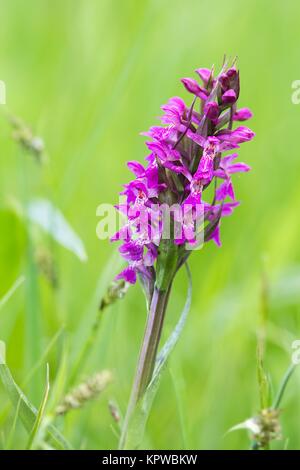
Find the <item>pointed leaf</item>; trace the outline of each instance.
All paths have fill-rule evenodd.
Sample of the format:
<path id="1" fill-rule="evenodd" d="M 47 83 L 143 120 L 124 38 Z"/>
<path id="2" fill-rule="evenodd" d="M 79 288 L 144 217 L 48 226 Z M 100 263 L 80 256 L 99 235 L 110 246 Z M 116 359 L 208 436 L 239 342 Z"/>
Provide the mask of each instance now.
<path id="1" fill-rule="evenodd" d="M 5 305 L 15 292 L 18 288 L 21 284 L 22 285 L 25 280 L 25 278 L 24 276 L 20 276 L 14 283 L 10 289 L 8 291 L 0 300 L 0 309 Z"/>

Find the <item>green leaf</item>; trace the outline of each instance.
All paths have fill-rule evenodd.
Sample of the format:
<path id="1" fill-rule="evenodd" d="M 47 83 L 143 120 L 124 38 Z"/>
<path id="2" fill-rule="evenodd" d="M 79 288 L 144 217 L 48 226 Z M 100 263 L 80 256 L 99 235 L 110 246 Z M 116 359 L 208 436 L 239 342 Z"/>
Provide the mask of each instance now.
<path id="1" fill-rule="evenodd" d="M 81 321 L 74 335 L 70 357 L 70 362 L 73 366 L 70 373 L 68 375 L 68 387 L 70 387 L 76 382 L 78 372 L 82 373 L 85 361 L 92 350 L 89 346 L 92 336 L 94 336 L 94 326 L 97 322 L 98 315 L 99 301 L 103 296 L 107 287 L 107 279 L 114 277 L 118 269 L 122 266 L 123 262 L 117 250 L 115 250 L 112 256 L 109 257 L 108 261 L 102 270 L 93 293 L 91 300 L 83 313 Z M 102 353 L 107 349 L 110 339 L 107 335 L 101 342 Z M 113 315 L 108 317 L 112 319 Z M 92 345 L 93 348 L 94 343 Z"/>
<path id="2" fill-rule="evenodd" d="M 34 375 L 40 368 L 43 364 L 56 344 L 58 340 L 61 336 L 64 331 L 65 327 L 63 325 L 54 335 L 50 341 L 49 342 L 39 359 L 26 376 L 24 380 L 21 385 L 22 387 L 28 384 L 31 380 Z"/>
<path id="3" fill-rule="evenodd" d="M 82 261 L 87 261 L 87 256 L 86 251 L 83 243 L 79 237 L 67 221 L 59 209 L 54 206 L 50 201 L 43 199 L 36 199 L 29 202 L 27 206 L 27 216 L 30 221 L 38 225 L 46 232 L 57 242 L 65 248 L 72 252 Z"/>
<path id="4" fill-rule="evenodd" d="M 49 365 L 47 362 L 46 369 L 46 384 L 43 398 L 39 409 L 36 418 L 35 422 L 30 434 L 27 446 L 27 450 L 31 449 L 34 443 L 37 434 L 42 422 L 44 415 L 46 406 L 48 399 L 50 387 L 49 374 Z"/>
<path id="5" fill-rule="evenodd" d="M 158 355 L 152 379 L 143 397 L 137 405 L 130 420 L 126 441 L 123 449 L 137 449 L 142 441 L 146 425 L 156 393 L 158 389 L 161 376 L 170 355 L 178 341 L 184 327 L 191 306 L 192 290 L 192 283 L 191 274 L 187 263 L 185 263 L 188 280 L 188 290 L 186 302 L 182 312 L 180 318 L 173 331 Z"/>
<path id="6" fill-rule="evenodd" d="M 34 375 L 40 368 L 46 360 L 57 341 L 60 337 L 64 330 L 64 326 L 62 326 L 53 337 L 50 341 L 45 350 L 35 365 L 31 368 L 29 372 L 21 383 L 22 388 L 30 382 L 32 384 L 32 378 Z M 2 408 L 0 415 L 0 422 L 6 416 L 10 407 L 10 403 L 8 401 L 7 405 Z M 1 356 L 1 351 L 3 351 L 2 356 L 5 352 L 5 343 L 0 340 L 0 358 Z"/>
<path id="7" fill-rule="evenodd" d="M 185 263 L 186 268 L 188 280 L 188 290 L 187 297 L 185 305 L 178 322 L 170 336 L 158 355 L 152 381 L 159 375 L 173 349 L 178 341 L 186 322 L 187 317 L 191 306 L 192 292 L 192 282 L 190 270 L 188 265 L 189 264 Z"/>
<path id="8" fill-rule="evenodd" d="M 268 278 L 264 269 L 262 273 L 261 284 L 260 300 L 259 319 L 259 327 L 257 333 L 257 352 L 256 356 L 257 374 L 259 388 L 260 404 L 260 409 L 267 409 L 270 405 L 271 392 L 270 381 L 264 366 L 266 345 L 267 331 L 267 327 L 269 312 L 269 297 Z"/>
<path id="9" fill-rule="evenodd" d="M 19 416 L 22 421 L 24 426 L 29 433 L 31 433 L 37 420 L 38 412 L 34 406 L 30 402 L 15 382 L 8 367 L 4 362 L 4 359 L 0 357 L 0 379 L 15 409 L 19 408 Z M 71 446 L 56 428 L 50 424 L 47 430 L 47 434 L 51 441 L 51 442 L 56 449 L 65 450 L 70 450 Z"/>
<path id="10" fill-rule="evenodd" d="M 17 407 L 15 411 L 15 414 L 11 429 L 6 443 L 5 450 L 13 450 L 13 442 L 15 434 L 17 422 L 18 421 L 20 406 L 21 402 L 20 398 Z"/>
<path id="11" fill-rule="evenodd" d="M 289 381 L 291 377 L 297 366 L 297 364 L 290 364 L 280 384 L 279 389 L 275 398 L 274 402 L 272 406 L 273 409 L 278 409 L 282 400 L 285 391 Z"/>
<path id="12" fill-rule="evenodd" d="M 259 356 L 257 359 L 257 372 L 259 388 L 260 404 L 261 409 L 263 409 L 268 408 L 270 400 L 270 383 L 264 367 L 263 362 Z"/>
<path id="13" fill-rule="evenodd" d="M 14 283 L 10 289 L 8 291 L 0 300 L 0 309 L 4 306 L 13 295 L 18 288 L 22 285 L 25 280 L 25 278 L 24 276 L 20 276 Z"/>

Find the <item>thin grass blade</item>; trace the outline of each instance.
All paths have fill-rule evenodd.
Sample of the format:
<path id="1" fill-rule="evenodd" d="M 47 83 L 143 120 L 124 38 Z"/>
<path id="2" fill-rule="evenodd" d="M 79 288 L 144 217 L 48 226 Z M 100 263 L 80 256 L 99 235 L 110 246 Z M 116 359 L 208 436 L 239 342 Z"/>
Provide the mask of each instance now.
<path id="1" fill-rule="evenodd" d="M 19 415 L 26 430 L 30 433 L 32 430 L 37 418 L 38 412 L 15 382 L 8 366 L 4 363 L 4 359 L 0 357 L 0 380 L 14 407 L 17 408 L 20 400 L 19 411 Z M 48 425 L 47 434 L 51 441 L 51 442 L 56 449 L 67 450 L 73 448 L 61 434 L 53 425 Z"/>
<path id="2" fill-rule="evenodd" d="M 36 416 L 36 419 L 33 427 L 28 439 L 27 450 L 31 449 L 34 443 L 37 434 L 42 422 L 44 415 L 49 395 L 50 388 L 49 373 L 49 365 L 47 362 L 46 369 L 46 384 L 43 398 L 40 407 Z"/>

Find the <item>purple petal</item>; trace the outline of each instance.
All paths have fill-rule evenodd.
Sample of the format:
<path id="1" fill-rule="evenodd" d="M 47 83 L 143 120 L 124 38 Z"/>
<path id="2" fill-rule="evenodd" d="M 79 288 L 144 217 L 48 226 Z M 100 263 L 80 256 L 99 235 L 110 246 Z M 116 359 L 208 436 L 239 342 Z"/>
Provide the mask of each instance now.
<path id="1" fill-rule="evenodd" d="M 202 203 L 202 194 L 200 193 L 192 193 L 188 195 L 188 196 L 183 203 L 184 206 L 189 205 L 193 207 L 197 205 L 201 205 Z"/>
<path id="2" fill-rule="evenodd" d="M 158 142 L 154 141 L 156 142 L 146 142 L 147 147 L 163 162 L 167 160 L 180 160 L 181 157 L 179 152 L 178 151 L 167 144 L 163 142 Z"/>
<path id="3" fill-rule="evenodd" d="M 127 164 L 127 166 L 129 169 L 131 171 L 138 177 L 142 176 L 145 172 L 145 170 L 142 164 L 136 161 L 129 161 Z"/>
<path id="4" fill-rule="evenodd" d="M 248 141 L 249 141 L 255 136 L 254 132 L 250 129 L 244 126 L 241 126 L 236 129 L 231 131 L 232 130 L 223 130 L 218 132 L 217 135 L 218 139 L 222 141 L 223 142 L 227 142 L 234 145 Z"/>
<path id="5" fill-rule="evenodd" d="M 194 178 L 195 180 L 199 180 L 204 185 L 208 184 L 212 179 L 214 174 L 214 159 L 204 154 L 203 155 L 201 159 L 197 170 L 195 174 L 194 173 Z"/>
<path id="6" fill-rule="evenodd" d="M 220 247 L 222 246 L 220 238 L 220 226 L 218 225 L 210 236 L 209 236 L 208 240 L 213 240 L 218 247 Z"/>
<path id="7" fill-rule="evenodd" d="M 149 188 L 158 188 L 158 184 L 159 180 L 158 175 L 158 169 L 156 165 L 152 165 L 148 167 L 145 172 L 145 175 L 147 179 L 147 183 Z"/>
<path id="8" fill-rule="evenodd" d="M 220 166 L 225 169 L 227 169 L 231 163 L 232 161 L 238 157 L 238 155 L 237 153 L 233 153 L 235 154 L 227 155 L 222 158 Z"/>
<path id="9" fill-rule="evenodd" d="M 164 142 L 172 138 L 174 134 L 176 134 L 175 130 L 169 127 L 168 128 L 159 126 L 153 126 L 146 132 L 142 132 L 141 135 L 147 136 L 159 142 Z"/>
<path id="10" fill-rule="evenodd" d="M 163 163 L 163 165 L 164 167 L 169 169 L 175 173 L 178 174 L 183 174 L 189 181 L 193 178 L 192 177 L 188 169 L 183 165 L 176 165 L 168 161 L 167 161 Z"/>
<path id="11" fill-rule="evenodd" d="M 161 106 L 161 109 L 165 112 L 168 117 L 172 119 L 177 118 L 175 119 L 180 119 L 181 117 L 184 113 L 186 109 L 186 106 L 183 100 L 179 97 L 172 97 L 174 98 L 170 98 L 167 104 Z"/>
<path id="12" fill-rule="evenodd" d="M 138 244 L 131 241 L 125 243 L 119 247 L 119 251 L 122 255 L 127 261 L 141 261 L 143 257 L 143 250 L 144 252 L 143 246 L 139 245 Z"/>
<path id="13" fill-rule="evenodd" d="M 136 282 L 136 274 L 135 270 L 131 267 L 127 267 L 120 273 L 115 277 L 116 280 L 123 279 L 131 284 L 135 284 Z"/>
<path id="14" fill-rule="evenodd" d="M 205 84 L 207 84 L 209 80 L 212 76 L 212 71 L 210 69 L 206 68 L 199 68 L 195 70 L 195 71 L 200 77 L 204 83 Z"/>
<path id="15" fill-rule="evenodd" d="M 144 262 L 145 266 L 153 266 L 154 263 L 158 255 L 157 249 L 154 244 L 152 244 L 148 246 L 148 250 L 144 256 Z"/>
<path id="16" fill-rule="evenodd" d="M 234 113 L 233 118 L 234 121 L 245 121 L 251 118 L 253 115 L 250 109 L 248 108 L 241 108 Z"/>
<path id="17" fill-rule="evenodd" d="M 187 136 L 192 140 L 202 147 L 204 147 L 206 142 L 206 139 L 202 136 L 200 134 L 196 134 L 196 133 L 190 130 L 187 131 Z"/>
<path id="18" fill-rule="evenodd" d="M 245 164 L 240 162 L 241 163 L 236 163 L 232 165 L 228 168 L 228 173 L 231 174 L 241 172 L 247 172 L 251 170 L 251 169 L 252 168 Z"/>
<path id="19" fill-rule="evenodd" d="M 204 111 L 204 112 L 208 117 L 209 119 L 213 120 L 218 118 L 219 112 L 219 108 L 217 103 L 212 101 L 205 104 Z"/>
<path id="20" fill-rule="evenodd" d="M 116 241 L 123 240 L 129 241 L 129 237 L 130 235 L 129 230 L 127 226 L 124 226 L 110 238 L 111 243 L 112 242 Z"/>
<path id="21" fill-rule="evenodd" d="M 226 174 L 224 170 L 222 168 L 218 168 L 218 169 L 214 171 L 214 176 L 220 178 L 224 179 L 226 178 Z"/>
<path id="22" fill-rule="evenodd" d="M 222 214 L 221 212 L 222 217 L 226 217 L 232 215 L 234 208 L 238 207 L 241 204 L 237 201 L 233 202 L 224 203 L 222 207 Z"/>
<path id="23" fill-rule="evenodd" d="M 206 100 L 208 95 L 208 92 L 197 83 L 197 81 L 191 78 L 182 78 L 181 81 L 185 87 L 187 91 L 195 95 L 201 99 L 204 100 Z"/>
<path id="24" fill-rule="evenodd" d="M 120 212 L 122 214 L 126 216 L 127 216 L 129 207 L 129 204 L 117 204 L 119 205 L 115 205 L 114 208 Z"/>
<path id="25" fill-rule="evenodd" d="M 222 102 L 225 104 L 231 104 L 235 102 L 237 98 L 234 90 L 230 89 L 223 94 L 222 98 Z"/>
<path id="26" fill-rule="evenodd" d="M 229 178 L 223 182 L 217 190 L 216 193 L 216 198 L 219 202 L 219 200 L 223 200 L 229 197 L 234 201 L 235 200 L 235 196 L 233 186 L 231 181 Z"/>

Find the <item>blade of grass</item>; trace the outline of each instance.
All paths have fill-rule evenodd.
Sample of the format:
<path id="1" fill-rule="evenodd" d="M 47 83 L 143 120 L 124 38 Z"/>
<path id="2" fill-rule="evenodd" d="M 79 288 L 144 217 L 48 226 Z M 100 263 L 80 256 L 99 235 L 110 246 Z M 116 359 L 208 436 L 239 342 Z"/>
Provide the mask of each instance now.
<path id="1" fill-rule="evenodd" d="M 14 407 L 17 408 L 20 400 L 19 411 L 19 415 L 26 430 L 30 433 L 35 423 L 38 412 L 15 382 L 9 368 L 4 362 L 3 358 L 0 358 L 0 379 L 6 392 L 8 395 Z M 67 441 L 53 425 L 48 425 L 47 434 L 56 449 L 65 449 L 63 450 L 71 449 L 70 445 Z"/>
<path id="2" fill-rule="evenodd" d="M 282 399 L 288 383 L 296 367 L 296 364 L 290 364 L 283 378 L 279 387 L 279 389 L 275 398 L 272 408 L 277 409 L 279 408 Z"/>
<path id="3" fill-rule="evenodd" d="M 270 386 L 269 381 L 264 365 L 266 345 L 267 330 L 267 326 L 269 307 L 269 293 L 268 282 L 265 270 L 263 270 L 261 280 L 260 304 L 259 317 L 259 324 L 257 334 L 257 353 L 256 358 L 257 372 L 257 376 L 259 388 L 260 404 L 260 409 L 265 409 L 269 407 L 270 403 Z"/>
<path id="4" fill-rule="evenodd" d="M 97 321 L 97 317 L 100 320 L 98 309 L 99 309 L 99 302 L 105 292 L 107 285 L 107 280 L 113 278 L 116 271 L 121 265 L 122 261 L 121 261 L 117 251 L 115 251 L 108 262 L 105 268 L 99 277 L 93 296 L 85 313 L 83 314 L 81 323 L 78 327 L 72 342 L 75 346 L 71 354 L 71 361 L 73 367 L 68 380 L 68 388 L 74 384 L 78 378 L 78 374 L 82 372 L 89 355 L 91 352 L 95 343 L 99 329 L 101 325 L 101 321 Z"/>
<path id="5" fill-rule="evenodd" d="M 60 362 L 58 371 L 56 374 L 55 379 L 53 383 L 51 396 L 49 400 L 49 405 L 50 413 L 54 414 L 57 406 L 61 401 L 61 400 L 64 395 L 66 388 L 67 379 L 70 369 L 68 359 L 68 348 L 64 345 L 62 350 Z"/>
<path id="6" fill-rule="evenodd" d="M 0 310 L 2 309 L 5 304 L 6 304 L 16 291 L 24 282 L 25 280 L 25 276 L 22 275 L 16 280 L 12 286 L 8 291 L 0 300 Z"/>
<path id="7" fill-rule="evenodd" d="M 44 362 L 47 358 L 57 341 L 64 330 L 64 326 L 59 330 L 58 330 L 49 343 L 46 349 L 43 354 L 39 360 L 33 367 L 22 382 L 21 381 L 21 386 L 22 388 L 30 381 L 32 377 L 36 372 L 43 364 Z M 8 402 L 3 408 L 1 411 L 0 416 L 0 421 L 4 420 L 8 412 L 11 405 L 12 404 Z"/>
<path id="8" fill-rule="evenodd" d="M 29 162 L 26 153 L 22 147 L 18 151 L 20 179 L 20 185 L 22 189 L 22 207 L 25 215 L 24 218 L 26 229 L 27 241 L 26 264 L 26 292 L 25 311 L 26 315 L 25 319 L 24 340 L 25 347 L 24 356 L 24 360 L 27 370 L 30 370 L 40 357 L 42 332 L 39 292 L 37 270 L 34 257 L 34 248 L 32 236 L 32 226 L 27 214 L 26 209 L 29 198 L 32 181 L 34 178 L 34 174 L 29 176 L 29 171 L 28 166 Z M 41 378 L 36 375 L 32 378 L 31 385 L 32 400 L 37 401 L 41 393 L 40 380 Z"/>
<path id="9" fill-rule="evenodd" d="M 12 449 L 12 445 L 15 433 L 15 432 L 17 421 L 19 417 L 20 406 L 21 404 L 21 399 L 19 399 L 18 404 L 16 408 L 15 414 L 12 426 L 7 440 L 6 446 L 6 450 Z"/>
<path id="10" fill-rule="evenodd" d="M 27 375 L 22 383 L 22 387 L 23 387 L 28 384 L 32 377 L 36 372 L 43 364 L 49 355 L 51 351 L 60 337 L 64 331 L 65 327 L 63 325 L 55 334 L 52 338 L 49 343 L 38 362 L 34 365 Z"/>
<path id="11" fill-rule="evenodd" d="M 41 354 L 41 338 L 42 336 L 41 331 L 40 304 L 37 273 L 37 269 L 34 260 L 33 247 L 30 233 L 28 235 L 27 271 L 27 277 L 28 281 L 26 284 L 26 304 L 25 341 L 25 364 L 27 370 L 31 370 L 36 362 L 38 361 Z M 33 401 L 37 401 L 41 391 L 41 378 L 38 373 L 32 376 L 31 387 L 32 397 Z"/>
<path id="12" fill-rule="evenodd" d="M 185 450 L 189 448 L 187 442 L 188 442 L 187 433 L 186 419 L 184 411 L 183 398 L 183 391 L 184 385 L 182 377 L 180 377 L 180 373 L 176 365 L 176 371 L 172 368 L 170 368 L 170 374 L 175 394 L 176 403 L 180 426 L 180 430 L 182 438 L 183 448 Z"/>
<path id="13" fill-rule="evenodd" d="M 27 450 L 30 450 L 32 448 L 35 441 L 36 436 L 41 425 L 44 415 L 49 395 L 50 388 L 49 373 L 49 365 L 47 362 L 46 369 L 46 384 L 43 398 L 37 414 L 35 422 L 30 434 L 29 437 L 27 445 Z"/>

